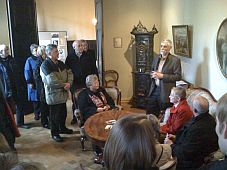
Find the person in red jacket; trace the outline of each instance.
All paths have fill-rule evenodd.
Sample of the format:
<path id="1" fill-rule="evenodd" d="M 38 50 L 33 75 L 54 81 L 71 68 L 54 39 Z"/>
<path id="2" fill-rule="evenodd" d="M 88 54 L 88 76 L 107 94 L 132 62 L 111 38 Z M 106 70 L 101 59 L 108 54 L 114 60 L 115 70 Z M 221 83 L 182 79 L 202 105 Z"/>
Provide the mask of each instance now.
<path id="1" fill-rule="evenodd" d="M 186 100 L 186 91 L 184 88 L 180 87 L 173 87 L 170 94 L 169 99 L 170 97 L 170 102 L 173 103 L 173 107 L 171 107 L 170 111 L 170 115 L 165 125 L 161 126 L 160 131 L 165 134 L 167 133 L 172 134 L 176 134 L 176 133 L 179 129 L 183 127 L 183 125 L 191 119 L 193 115 L 192 111 Z"/>

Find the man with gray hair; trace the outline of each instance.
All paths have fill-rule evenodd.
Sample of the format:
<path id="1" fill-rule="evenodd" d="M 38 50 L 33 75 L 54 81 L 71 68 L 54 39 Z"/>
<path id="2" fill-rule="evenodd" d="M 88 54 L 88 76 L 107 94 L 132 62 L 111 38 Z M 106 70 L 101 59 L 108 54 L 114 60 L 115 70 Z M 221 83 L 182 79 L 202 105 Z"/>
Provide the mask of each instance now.
<path id="1" fill-rule="evenodd" d="M 160 55 L 154 57 L 152 63 L 150 77 L 151 75 L 151 83 L 150 90 L 148 96 L 149 99 L 146 106 L 147 114 L 153 114 L 159 117 L 160 111 L 164 111 L 168 107 L 172 106 L 169 100 L 169 95 L 172 88 L 176 86 L 176 81 L 177 81 L 181 79 L 181 64 L 180 59 L 170 53 L 170 51 L 172 47 L 172 43 L 170 40 L 166 39 L 161 42 L 160 51 Z"/>
<path id="2" fill-rule="evenodd" d="M 173 156 L 177 157 L 177 169 L 181 170 L 193 170 L 198 168 L 203 165 L 205 156 L 206 157 L 211 153 L 218 149 L 218 140 L 217 136 L 215 132 L 215 126 L 216 124 L 214 119 L 209 113 L 209 104 L 206 98 L 200 96 L 196 96 L 193 100 L 193 113 L 194 117 L 176 134 L 176 137 L 172 135 L 167 135 L 166 140 L 165 138 L 165 143 L 170 144 L 172 151 Z M 175 141 L 173 141 L 175 137 Z"/>
<path id="3" fill-rule="evenodd" d="M 73 75 L 73 81 L 72 85 L 70 89 L 72 96 L 74 95 L 75 91 L 79 89 L 84 88 L 86 87 L 85 82 L 87 76 L 92 74 L 96 74 L 98 77 L 98 72 L 96 66 L 94 58 L 89 55 L 87 54 L 89 53 L 84 52 L 84 47 L 81 40 L 75 40 L 72 45 L 74 51 L 67 56 L 65 63 L 72 71 Z M 74 104 L 78 105 L 76 101 L 73 101 L 73 97 L 72 98 L 72 104 L 73 102 L 72 108 L 73 112 L 71 113 L 74 113 L 74 111 L 77 106 L 74 105 Z M 73 114 L 73 118 L 71 122 L 71 124 L 75 124 L 76 123 L 76 119 L 74 114 Z"/>
<path id="4" fill-rule="evenodd" d="M 48 44 L 46 48 L 47 59 L 42 63 L 40 73 L 41 77 L 44 84 L 46 101 L 49 106 L 50 110 L 50 116 L 51 134 L 53 139 L 57 142 L 63 142 L 63 138 L 58 134 L 72 134 L 73 130 L 66 128 L 65 123 L 66 123 L 67 111 L 66 104 L 68 96 L 68 92 L 70 88 L 72 81 L 72 74 L 71 70 L 67 68 L 65 64 L 62 61 L 58 60 L 59 53 L 56 45 L 52 44 Z"/>

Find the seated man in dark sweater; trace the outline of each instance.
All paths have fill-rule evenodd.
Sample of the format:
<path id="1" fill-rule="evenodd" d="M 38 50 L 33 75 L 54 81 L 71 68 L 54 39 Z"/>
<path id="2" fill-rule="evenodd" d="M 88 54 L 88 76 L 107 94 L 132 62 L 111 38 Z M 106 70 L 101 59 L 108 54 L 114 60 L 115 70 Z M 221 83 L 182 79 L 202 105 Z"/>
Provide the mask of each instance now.
<path id="1" fill-rule="evenodd" d="M 216 161 L 200 168 L 199 170 L 227 170 L 227 93 L 221 97 L 218 102 L 216 110 L 216 123 L 217 121 L 216 128 L 216 132 L 218 136 L 218 141 L 220 149 L 225 156 L 225 158 L 224 160 Z"/>
<path id="2" fill-rule="evenodd" d="M 167 135 L 166 140 L 165 138 L 165 143 L 170 144 L 172 151 L 173 156 L 177 157 L 177 170 L 194 170 L 202 166 L 204 162 L 204 158 L 210 154 L 218 149 L 218 138 L 215 132 L 215 127 L 216 125 L 215 120 L 209 113 L 209 104 L 206 98 L 200 96 L 196 96 L 193 101 L 193 113 L 194 117 L 186 124 L 184 126 L 181 130 L 177 132 L 176 137 L 174 142 L 172 142 L 174 135 Z"/>
<path id="3" fill-rule="evenodd" d="M 113 100 L 107 93 L 104 88 L 100 87 L 99 85 L 99 81 L 97 75 L 93 74 L 94 75 L 88 75 L 86 78 L 86 84 L 87 88 L 81 91 L 78 96 L 78 104 L 82 117 L 82 122 L 84 122 L 91 116 L 96 113 L 106 111 L 115 108 L 115 104 Z M 92 146 L 94 151 L 97 156 L 102 157 L 102 152 L 103 152 L 101 148 L 93 144 Z M 95 163 L 101 163 L 101 160 L 96 158 Z"/>

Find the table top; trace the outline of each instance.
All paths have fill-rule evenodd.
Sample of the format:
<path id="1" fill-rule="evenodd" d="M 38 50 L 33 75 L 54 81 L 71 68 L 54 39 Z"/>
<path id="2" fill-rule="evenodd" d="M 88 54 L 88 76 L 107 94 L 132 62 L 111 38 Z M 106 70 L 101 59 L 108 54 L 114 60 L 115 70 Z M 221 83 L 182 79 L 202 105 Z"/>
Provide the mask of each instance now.
<path id="1" fill-rule="evenodd" d="M 110 110 L 108 111 L 101 112 L 93 115 L 87 119 L 84 125 L 85 132 L 86 134 L 92 142 L 98 145 L 103 147 L 104 146 L 109 134 L 110 129 L 105 129 L 106 125 L 107 125 L 106 121 L 113 120 L 117 120 L 122 117 L 129 114 L 133 114 L 133 112 L 132 111 L 122 110 Z"/>

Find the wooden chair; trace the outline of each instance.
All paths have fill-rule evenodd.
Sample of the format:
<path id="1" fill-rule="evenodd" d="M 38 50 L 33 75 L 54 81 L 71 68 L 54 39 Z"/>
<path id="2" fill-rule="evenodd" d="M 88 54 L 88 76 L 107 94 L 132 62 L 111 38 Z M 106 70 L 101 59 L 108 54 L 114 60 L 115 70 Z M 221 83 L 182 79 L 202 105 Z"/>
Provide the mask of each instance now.
<path id="1" fill-rule="evenodd" d="M 109 87 L 115 87 L 118 91 L 119 95 L 117 96 L 119 97 L 117 103 L 118 101 L 119 106 L 121 103 L 121 90 L 117 87 L 118 85 L 119 75 L 117 71 L 113 70 L 106 70 L 104 73 L 104 86 L 108 88 Z"/>
<path id="2" fill-rule="evenodd" d="M 74 104 L 76 108 L 75 108 L 74 112 L 75 118 L 76 116 L 77 121 L 80 131 L 80 139 L 82 151 L 85 151 L 86 150 L 84 146 L 84 142 L 86 141 L 86 138 L 84 130 L 84 121 L 83 116 L 80 111 L 77 103 L 79 93 L 85 89 L 86 88 L 83 88 L 76 90 L 73 97 L 74 97 Z"/>
<path id="3" fill-rule="evenodd" d="M 118 86 L 118 84 L 117 84 L 119 79 L 119 75 L 117 71 L 113 70 L 106 70 L 104 73 L 104 86 L 107 87 L 111 87 Z"/>

